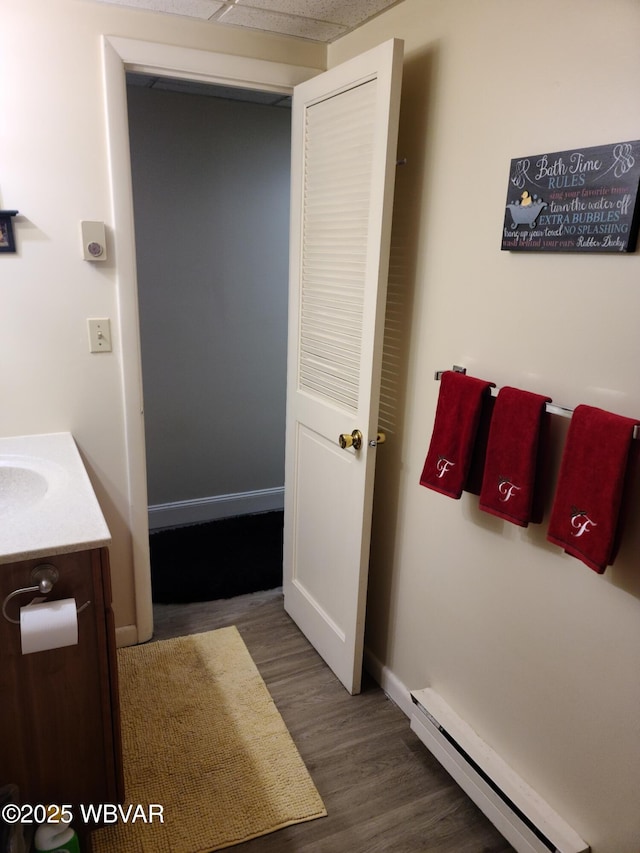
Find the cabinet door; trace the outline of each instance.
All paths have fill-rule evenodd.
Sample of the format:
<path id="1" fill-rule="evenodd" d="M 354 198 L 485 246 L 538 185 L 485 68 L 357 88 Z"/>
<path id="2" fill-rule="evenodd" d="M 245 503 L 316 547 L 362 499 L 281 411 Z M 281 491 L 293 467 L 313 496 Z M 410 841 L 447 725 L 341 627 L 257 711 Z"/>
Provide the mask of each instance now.
<path id="1" fill-rule="evenodd" d="M 0 751 L 1 783 L 12 782 L 18 785 L 22 803 L 66 803 L 72 805 L 76 815 L 80 803 L 114 802 L 122 792 L 119 780 L 118 732 L 111 708 L 117 704 L 112 625 L 108 623 L 111 601 L 105 601 L 103 583 L 108 581 L 108 552 L 95 550 L 0 566 L 0 592 L 2 599 L 13 590 L 31 585 L 31 570 L 38 565 L 51 562 L 59 572 L 59 579 L 48 599 L 74 598 L 78 606 L 91 602 L 78 616 L 78 645 L 22 655 L 19 625 L 0 619 Z M 9 601 L 8 614 L 18 619 L 20 606 L 27 605 L 33 596 L 26 594 Z"/>

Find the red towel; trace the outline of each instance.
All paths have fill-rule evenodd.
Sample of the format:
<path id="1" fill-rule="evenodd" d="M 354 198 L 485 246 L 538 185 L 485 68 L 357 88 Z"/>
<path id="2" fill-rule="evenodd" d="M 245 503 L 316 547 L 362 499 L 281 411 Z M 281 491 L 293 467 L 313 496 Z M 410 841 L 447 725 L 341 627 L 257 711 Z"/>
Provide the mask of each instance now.
<path id="1" fill-rule="evenodd" d="M 463 490 L 476 495 L 480 495 L 487 449 L 490 427 L 496 398 L 487 392 L 482 399 L 481 410 L 469 470 Z"/>
<path id="2" fill-rule="evenodd" d="M 452 371 L 445 371 L 442 376 L 432 437 L 420 480 L 421 485 L 456 499 L 460 498 L 469 473 L 484 397 L 489 396 L 492 383 Z"/>
<path id="3" fill-rule="evenodd" d="M 630 452 L 636 420 L 607 412 L 600 409 L 582 405 L 576 408 L 572 417 L 563 454 L 547 538 L 600 574 L 614 561 L 618 543 L 620 513 Z"/>
<path id="4" fill-rule="evenodd" d="M 491 422 L 479 505 L 480 509 L 523 527 L 528 526 L 529 522 L 540 523 L 543 513 L 543 489 L 547 458 L 549 418 L 545 405 L 551 398 L 510 387 L 503 387 L 498 394 Z"/>

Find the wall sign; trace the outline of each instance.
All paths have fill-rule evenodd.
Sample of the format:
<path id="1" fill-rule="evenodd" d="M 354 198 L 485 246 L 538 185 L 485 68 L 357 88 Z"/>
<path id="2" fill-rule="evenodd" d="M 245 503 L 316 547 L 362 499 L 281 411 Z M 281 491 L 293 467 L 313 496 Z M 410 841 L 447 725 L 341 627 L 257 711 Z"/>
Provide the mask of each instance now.
<path id="1" fill-rule="evenodd" d="M 601 146 L 535 155 L 511 161 L 501 249 L 509 251 L 613 252 L 634 252 L 638 229 L 637 199 L 640 176 L 640 140 Z"/>
<path id="2" fill-rule="evenodd" d="M 0 252 L 7 252 L 14 253 L 16 250 L 12 218 L 18 214 L 18 210 L 0 210 Z"/>

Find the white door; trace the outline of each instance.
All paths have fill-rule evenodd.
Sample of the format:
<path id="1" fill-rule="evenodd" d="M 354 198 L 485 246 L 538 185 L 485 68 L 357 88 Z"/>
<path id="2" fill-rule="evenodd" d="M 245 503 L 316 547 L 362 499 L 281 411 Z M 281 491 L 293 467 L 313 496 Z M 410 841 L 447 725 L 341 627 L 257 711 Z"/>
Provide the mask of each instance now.
<path id="1" fill-rule="evenodd" d="M 360 691 L 361 678 L 383 332 L 403 50 L 403 42 L 394 39 L 294 88 L 292 119 L 292 174 L 290 294 L 285 481 L 284 584 L 285 608 L 351 694 Z"/>

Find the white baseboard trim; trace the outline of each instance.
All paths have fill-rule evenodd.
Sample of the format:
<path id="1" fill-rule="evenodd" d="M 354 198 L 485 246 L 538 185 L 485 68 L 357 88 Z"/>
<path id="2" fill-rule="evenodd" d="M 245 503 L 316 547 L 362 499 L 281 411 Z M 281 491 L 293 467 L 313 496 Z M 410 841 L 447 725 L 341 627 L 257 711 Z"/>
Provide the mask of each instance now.
<path id="1" fill-rule="evenodd" d="M 364 649 L 364 666 L 366 670 L 380 686 L 387 695 L 405 714 L 410 720 L 413 712 L 413 704 L 410 691 L 390 669 L 385 665 L 367 648 Z"/>
<path id="2" fill-rule="evenodd" d="M 127 646 L 136 645 L 138 641 L 138 634 L 136 625 L 127 625 L 125 626 L 117 627 L 115 630 L 115 635 L 116 647 L 119 648 Z"/>
<path id="3" fill-rule="evenodd" d="M 148 506 L 149 530 L 206 522 L 234 516 L 284 509 L 284 487 L 271 488 L 167 503 Z"/>

